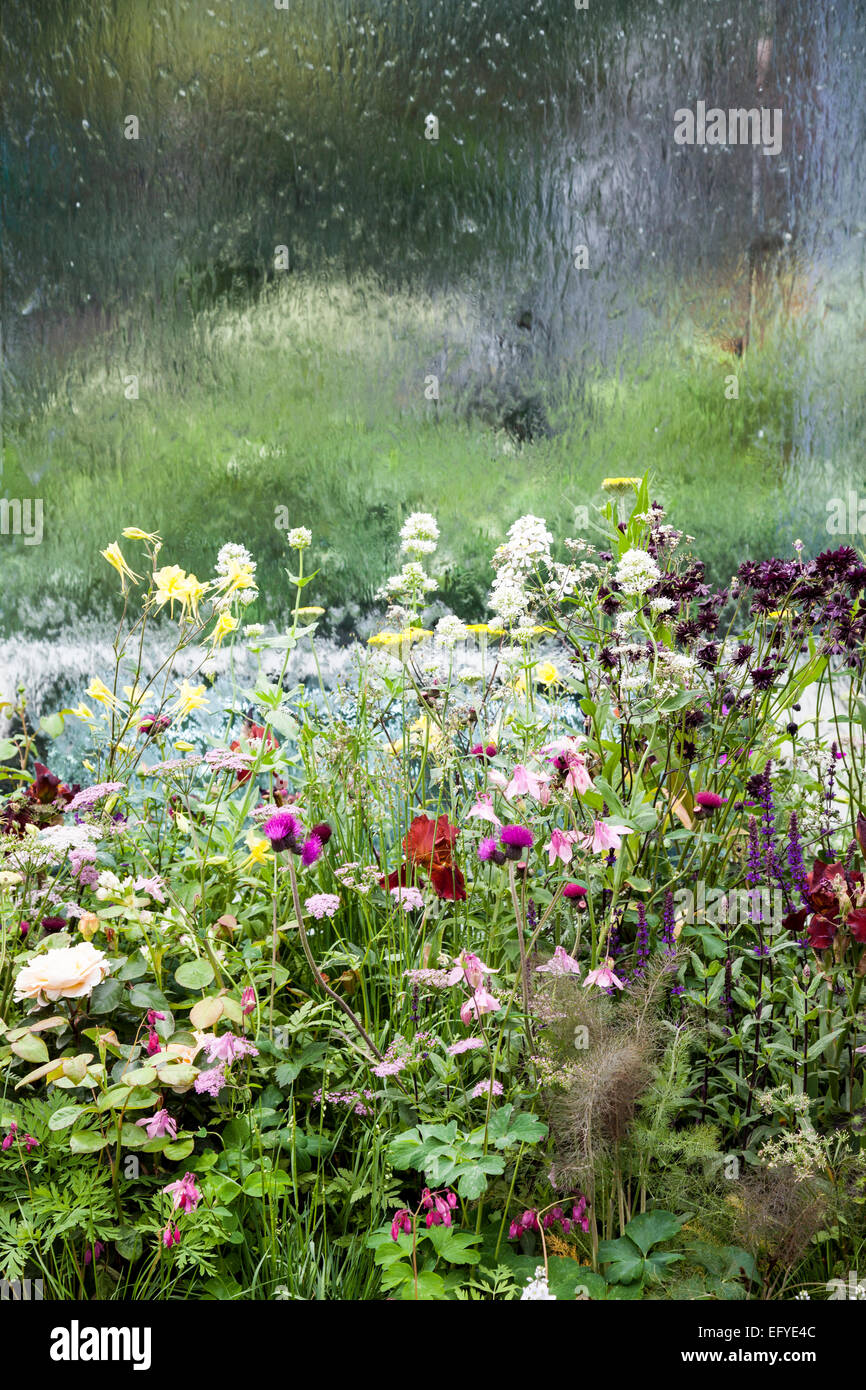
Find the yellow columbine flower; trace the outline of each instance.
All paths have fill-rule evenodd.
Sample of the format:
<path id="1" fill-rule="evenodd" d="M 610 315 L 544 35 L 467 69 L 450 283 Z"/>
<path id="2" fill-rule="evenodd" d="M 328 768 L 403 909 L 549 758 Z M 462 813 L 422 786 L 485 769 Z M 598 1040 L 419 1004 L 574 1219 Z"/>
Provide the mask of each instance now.
<path id="1" fill-rule="evenodd" d="M 181 597 L 183 605 L 183 612 L 197 622 L 199 615 L 197 606 L 207 590 L 207 584 L 200 582 L 194 574 L 190 573 L 182 584 L 182 592 Z"/>
<path id="2" fill-rule="evenodd" d="M 147 533 L 136 527 L 128 527 L 123 529 L 122 534 L 125 538 L 137 540 L 144 540 L 152 542 L 158 540 L 158 533 Z"/>
<path id="3" fill-rule="evenodd" d="M 226 562 L 226 573 L 216 586 L 224 598 L 237 591 L 243 591 L 256 587 L 253 567 L 248 563 L 242 563 L 235 559 L 231 559 Z"/>
<path id="4" fill-rule="evenodd" d="M 91 721 L 95 719 L 94 714 L 82 701 L 78 706 L 68 711 L 68 713 L 85 721 Z"/>
<path id="5" fill-rule="evenodd" d="M 205 696 L 205 686 L 201 684 L 193 688 L 188 681 L 184 678 L 173 709 L 178 715 L 185 717 L 196 709 L 203 708 L 208 708 L 208 702 Z"/>
<path id="6" fill-rule="evenodd" d="M 94 677 L 84 693 L 92 699 L 114 710 L 119 710 L 120 702 L 98 677 Z"/>
<path id="7" fill-rule="evenodd" d="M 767 617 L 771 619 L 782 619 L 790 617 L 792 614 L 792 610 L 787 609 L 773 611 L 768 613 Z"/>
<path id="8" fill-rule="evenodd" d="M 183 569 L 176 565 L 163 567 L 154 573 L 153 578 L 156 591 L 155 601 L 160 608 L 167 602 L 170 604 L 172 617 L 175 600 L 181 602 L 185 608 L 187 601 L 187 587 L 190 580 Z"/>
<path id="9" fill-rule="evenodd" d="M 544 662 L 537 666 L 535 673 L 536 680 L 541 683 L 548 686 L 560 683 L 560 678 L 557 669 L 553 663 L 549 662 Z"/>
<path id="10" fill-rule="evenodd" d="M 235 631 L 238 627 L 238 619 L 234 617 L 227 611 L 221 611 L 211 635 L 211 641 L 214 647 L 220 646 L 225 636 L 229 633 Z"/>
<path id="11" fill-rule="evenodd" d="M 272 854 L 270 843 L 267 839 L 256 835 L 255 831 L 251 829 L 245 837 L 245 842 L 250 852 L 248 857 L 243 866 L 248 867 L 254 864 L 263 864 L 267 863 Z"/>
<path id="12" fill-rule="evenodd" d="M 130 569 L 116 541 L 107 546 L 107 548 L 99 552 L 120 575 L 122 584 L 122 591 L 125 595 L 127 589 L 127 578 L 136 582 L 141 578 Z"/>

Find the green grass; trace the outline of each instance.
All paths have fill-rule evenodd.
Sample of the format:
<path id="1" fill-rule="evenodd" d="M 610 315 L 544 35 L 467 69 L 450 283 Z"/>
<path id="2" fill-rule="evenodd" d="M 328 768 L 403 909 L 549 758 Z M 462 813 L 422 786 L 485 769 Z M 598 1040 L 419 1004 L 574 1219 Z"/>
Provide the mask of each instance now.
<path id="1" fill-rule="evenodd" d="M 409 294 L 385 297 L 369 281 L 338 289 L 290 278 L 244 309 L 220 306 L 178 327 L 135 320 L 63 363 L 61 386 L 25 424 L 6 429 L 4 491 L 7 496 L 43 496 L 45 536 L 38 548 L 4 536 L 1 614 L 9 626 L 38 628 L 41 597 L 60 594 L 79 610 L 101 613 L 115 600 L 115 575 L 97 554 L 129 524 L 163 534 L 163 558 L 207 577 L 220 544 L 229 539 L 246 543 L 258 559 L 263 595 L 258 614 L 279 612 L 285 593 L 285 538 L 274 525 L 278 508 L 287 508 L 290 525 L 310 525 L 315 537 L 315 599 L 333 609 L 367 607 L 396 560 L 396 534 L 404 514 L 415 507 L 435 512 L 443 529 L 441 598 L 465 616 L 480 617 L 490 580 L 489 556 L 512 520 L 529 510 L 545 516 L 561 536 L 575 533 L 575 508 L 601 504 L 603 477 L 650 471 L 673 522 L 694 536 L 715 582 L 724 583 L 743 557 L 789 552 L 794 537 L 825 547 L 825 499 L 856 483 L 855 471 L 839 458 L 819 467 L 792 449 L 807 388 L 805 356 L 790 335 L 738 362 L 685 337 L 624 356 L 616 377 L 598 375 L 573 393 L 564 379 L 548 381 L 544 392 L 553 436 L 522 446 L 466 410 L 467 392 L 443 375 L 438 406 L 424 399 L 424 378 L 443 335 L 455 334 L 456 306 L 440 308 Z M 835 357 L 835 389 L 848 411 L 862 410 L 863 386 L 848 378 Z M 131 371 L 139 375 L 139 399 L 126 400 L 123 381 Z M 725 378 L 738 369 L 740 399 L 725 400 Z M 823 410 L 842 409 L 828 387 Z"/>

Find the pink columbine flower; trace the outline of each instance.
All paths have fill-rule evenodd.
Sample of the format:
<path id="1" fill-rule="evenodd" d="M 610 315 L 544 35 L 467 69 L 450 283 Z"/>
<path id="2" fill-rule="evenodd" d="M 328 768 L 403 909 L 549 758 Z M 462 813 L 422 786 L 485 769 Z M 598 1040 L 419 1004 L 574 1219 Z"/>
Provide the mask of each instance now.
<path id="1" fill-rule="evenodd" d="M 491 1012 L 495 1012 L 501 1007 L 501 1003 L 482 985 L 474 991 L 473 995 L 461 1006 L 460 1015 L 464 1024 L 468 1026 L 471 1021 Z"/>
<path id="2" fill-rule="evenodd" d="M 195 1210 L 201 1198 L 201 1194 L 195 1183 L 195 1176 L 188 1171 L 183 1178 L 163 1188 L 163 1192 L 172 1196 L 174 1210 L 179 1209 L 187 1213 Z"/>
<path id="3" fill-rule="evenodd" d="M 549 864 L 552 868 L 558 857 L 564 864 L 570 863 L 573 853 L 573 844 L 576 837 L 575 832 L 565 832 L 556 827 L 551 834 L 551 839 L 544 851 L 549 855 Z"/>
<path id="4" fill-rule="evenodd" d="M 254 987 L 248 986 L 243 990 L 241 998 L 241 1006 L 243 1015 L 248 1015 L 255 1011 L 257 1003 L 257 995 Z"/>
<path id="5" fill-rule="evenodd" d="M 548 804 L 550 793 L 547 784 L 550 778 L 545 774 L 536 774 L 532 772 L 523 765 L 519 764 L 515 766 L 511 779 L 504 789 L 504 796 L 510 800 L 516 795 L 528 795 L 544 804 Z"/>
<path id="6" fill-rule="evenodd" d="M 230 1064 L 239 1058 L 249 1055 L 258 1056 L 258 1050 L 251 1042 L 230 1032 L 218 1036 L 214 1035 L 206 1038 L 202 1045 L 207 1057 L 208 1061 Z"/>
<path id="7" fill-rule="evenodd" d="M 607 988 L 614 987 L 621 990 L 624 988 L 624 984 L 616 975 L 613 970 L 614 961 L 609 956 L 603 965 L 588 973 L 583 982 L 583 988 L 596 984 L 599 988 Z"/>
<path id="8" fill-rule="evenodd" d="M 450 971 L 447 977 L 447 984 L 454 985 L 465 981 L 473 991 L 482 985 L 485 976 L 499 971 L 488 966 L 474 953 L 462 952 L 455 960 L 455 968 Z"/>
<path id="9" fill-rule="evenodd" d="M 546 973 L 558 976 L 580 973 L 580 967 L 577 961 L 567 953 L 562 945 L 558 945 L 555 950 L 554 955 L 544 964 L 536 967 L 536 973 Z"/>
<path id="10" fill-rule="evenodd" d="M 474 804 L 466 813 L 467 818 L 478 818 L 483 819 L 498 827 L 503 824 L 494 811 L 490 793 L 481 793 Z"/>
<path id="11" fill-rule="evenodd" d="M 622 834 L 631 834 L 631 827 L 623 824 L 606 822 L 599 820 L 594 820 L 592 834 L 581 836 L 581 841 L 584 847 L 593 853 L 605 853 L 611 850 L 618 853 L 621 848 Z"/>
<path id="12" fill-rule="evenodd" d="M 135 1122 L 138 1127 L 145 1127 L 149 1139 L 167 1136 L 173 1140 L 177 1134 L 177 1122 L 166 1109 L 161 1109 L 152 1116 L 140 1119 Z"/>

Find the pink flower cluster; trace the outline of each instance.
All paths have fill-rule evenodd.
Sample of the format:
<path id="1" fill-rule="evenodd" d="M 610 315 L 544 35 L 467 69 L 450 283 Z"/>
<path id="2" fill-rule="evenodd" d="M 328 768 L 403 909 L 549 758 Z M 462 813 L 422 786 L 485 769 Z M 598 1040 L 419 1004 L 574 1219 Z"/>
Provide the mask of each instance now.
<path id="1" fill-rule="evenodd" d="M 24 1143 L 26 1154 L 29 1155 L 32 1149 L 39 1146 L 39 1141 L 28 1132 L 19 1138 L 17 1122 L 11 1122 L 9 1131 L 0 1143 L 0 1150 L 5 1151 L 11 1148 L 14 1143 Z"/>
<path id="2" fill-rule="evenodd" d="M 522 1217 L 511 1222 L 509 1229 L 509 1239 L 518 1239 L 524 1234 L 531 1231 L 539 1231 L 540 1226 L 546 1230 L 558 1223 L 563 1233 L 568 1234 L 574 1226 L 588 1233 L 589 1227 L 586 1198 L 580 1195 L 579 1201 L 572 1207 L 571 1217 L 567 1217 L 562 1207 L 555 1206 L 541 1218 L 540 1225 L 537 1211 L 533 1209 L 526 1210 Z"/>

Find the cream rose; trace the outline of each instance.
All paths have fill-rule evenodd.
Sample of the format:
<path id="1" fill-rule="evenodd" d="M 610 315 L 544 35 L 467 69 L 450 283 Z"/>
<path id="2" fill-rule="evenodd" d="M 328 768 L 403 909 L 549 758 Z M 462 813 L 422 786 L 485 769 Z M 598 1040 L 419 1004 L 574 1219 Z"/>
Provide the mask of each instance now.
<path id="1" fill-rule="evenodd" d="M 36 999 L 41 1004 L 62 998 L 78 998 L 89 994 L 109 974 L 110 964 L 103 952 L 97 949 L 88 941 L 66 948 L 50 950 L 34 959 L 19 972 L 15 982 L 15 1000 Z"/>

